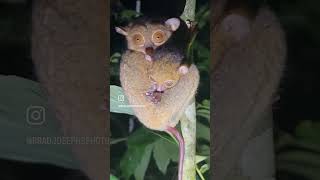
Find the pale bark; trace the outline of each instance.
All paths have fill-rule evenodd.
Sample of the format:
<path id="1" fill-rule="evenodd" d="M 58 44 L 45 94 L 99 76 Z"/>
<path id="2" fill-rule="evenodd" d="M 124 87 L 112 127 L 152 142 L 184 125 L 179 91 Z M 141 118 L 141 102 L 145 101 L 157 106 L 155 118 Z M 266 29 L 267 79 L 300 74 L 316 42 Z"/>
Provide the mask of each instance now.
<path id="1" fill-rule="evenodd" d="M 196 116 L 195 99 L 193 99 L 185 111 L 185 113 L 181 119 L 180 121 L 181 123 L 181 131 L 184 139 L 185 145 L 185 157 L 183 165 L 183 180 L 195 180 L 196 178 Z"/>
<path id="2" fill-rule="evenodd" d="M 181 130 L 185 145 L 185 155 L 184 157 L 182 178 L 185 180 L 195 180 L 196 178 L 196 123 L 196 110 L 195 103 L 196 101 L 194 97 L 186 109 L 183 116 L 180 121 L 181 125 Z M 195 21 L 196 0 L 186 0 L 186 2 L 183 13 L 182 12 L 181 18 L 185 21 L 189 20 L 191 21 Z"/>

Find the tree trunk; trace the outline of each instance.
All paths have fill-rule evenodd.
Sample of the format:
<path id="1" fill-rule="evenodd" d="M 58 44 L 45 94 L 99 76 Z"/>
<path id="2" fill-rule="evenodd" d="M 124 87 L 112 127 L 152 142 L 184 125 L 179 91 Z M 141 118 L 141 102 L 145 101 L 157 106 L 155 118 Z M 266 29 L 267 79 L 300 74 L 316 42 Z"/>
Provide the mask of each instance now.
<path id="1" fill-rule="evenodd" d="M 274 178 L 274 162 L 272 120 L 272 110 L 273 96 L 276 92 L 280 80 L 286 53 L 285 39 L 281 27 L 273 13 L 268 8 L 261 8 L 258 12 L 257 16 L 252 19 L 249 34 L 239 42 L 229 46 L 225 51 L 223 55 L 219 54 L 218 49 L 220 45 L 218 40 L 219 36 L 220 23 L 216 17 L 220 17 L 224 10 L 213 11 L 213 17 L 211 22 L 214 26 L 211 32 L 212 44 L 212 59 L 214 66 L 211 75 L 211 107 L 213 108 L 212 119 L 212 131 L 211 135 L 212 145 L 212 158 L 211 163 L 213 166 L 211 174 L 213 179 L 226 180 L 248 179 L 261 180 Z M 213 10 L 224 7 L 214 5 L 220 1 L 216 0 L 212 5 L 214 6 Z"/>
<path id="2" fill-rule="evenodd" d="M 37 74 L 41 83 L 47 91 L 50 102 L 60 122 L 65 135 L 69 137 L 88 137 L 87 141 L 81 143 L 73 142 L 72 146 L 74 152 L 78 158 L 82 168 L 92 180 L 105 180 L 108 176 L 107 171 L 109 166 L 108 162 L 109 150 L 107 144 L 109 136 L 107 132 L 109 125 L 107 121 L 109 114 L 105 111 L 99 109 L 104 102 L 104 95 L 109 94 L 107 80 L 108 53 L 109 47 L 107 36 L 108 24 L 108 15 L 109 9 L 107 1 L 103 0 L 54 0 L 35 0 L 33 5 L 32 28 L 32 57 L 37 69 Z"/>

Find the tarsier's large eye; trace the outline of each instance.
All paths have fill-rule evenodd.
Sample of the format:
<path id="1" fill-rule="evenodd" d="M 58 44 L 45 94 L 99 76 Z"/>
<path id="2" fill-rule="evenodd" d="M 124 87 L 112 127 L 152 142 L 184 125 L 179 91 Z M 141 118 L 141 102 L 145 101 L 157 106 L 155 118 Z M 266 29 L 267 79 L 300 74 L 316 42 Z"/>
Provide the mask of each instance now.
<path id="1" fill-rule="evenodd" d="M 145 41 L 143 36 L 140 34 L 134 34 L 132 37 L 132 39 L 134 43 L 134 44 L 139 45 L 139 46 L 144 45 Z"/>
<path id="2" fill-rule="evenodd" d="M 168 81 L 164 81 L 166 82 L 164 83 L 167 88 L 171 88 L 174 84 L 174 81 L 172 80 L 166 80 Z"/>
<path id="3" fill-rule="evenodd" d="M 165 33 L 163 31 L 159 30 L 155 32 L 152 34 L 152 42 L 156 44 L 160 44 L 164 42 L 165 38 Z"/>

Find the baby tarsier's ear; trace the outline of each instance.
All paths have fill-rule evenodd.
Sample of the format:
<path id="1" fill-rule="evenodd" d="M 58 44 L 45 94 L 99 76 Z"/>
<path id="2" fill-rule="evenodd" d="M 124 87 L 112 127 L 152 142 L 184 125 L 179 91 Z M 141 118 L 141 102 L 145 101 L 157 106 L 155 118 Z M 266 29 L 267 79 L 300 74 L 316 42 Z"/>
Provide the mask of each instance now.
<path id="1" fill-rule="evenodd" d="M 178 68 L 178 72 L 183 75 L 187 73 L 188 73 L 189 69 L 187 66 L 183 65 L 182 65 Z"/>
<path id="2" fill-rule="evenodd" d="M 180 20 L 177 18 L 169 18 L 171 19 L 167 19 L 165 22 L 165 24 L 168 28 L 169 26 L 169 28 L 171 31 L 175 31 L 179 28 L 180 24 Z"/>
<path id="3" fill-rule="evenodd" d="M 125 28 L 123 27 L 115 27 L 116 32 L 125 36 L 129 35 L 128 34 Z"/>

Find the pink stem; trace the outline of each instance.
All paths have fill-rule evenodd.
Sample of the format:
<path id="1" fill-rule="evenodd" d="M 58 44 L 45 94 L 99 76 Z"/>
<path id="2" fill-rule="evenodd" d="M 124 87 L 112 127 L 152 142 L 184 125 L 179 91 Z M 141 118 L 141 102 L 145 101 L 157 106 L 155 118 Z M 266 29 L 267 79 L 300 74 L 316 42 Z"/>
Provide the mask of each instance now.
<path id="1" fill-rule="evenodd" d="M 178 180 L 182 180 L 183 170 L 183 164 L 185 152 L 185 146 L 183 137 L 181 135 L 177 129 L 173 127 L 169 127 L 169 125 L 166 130 L 167 133 L 172 134 L 179 143 L 179 165 L 178 176 Z"/>

